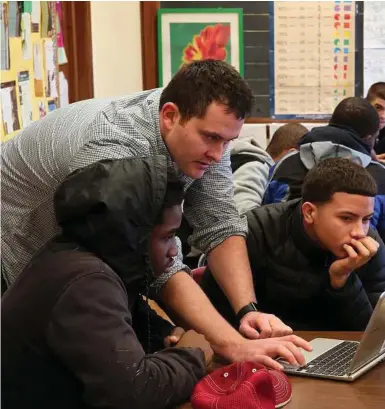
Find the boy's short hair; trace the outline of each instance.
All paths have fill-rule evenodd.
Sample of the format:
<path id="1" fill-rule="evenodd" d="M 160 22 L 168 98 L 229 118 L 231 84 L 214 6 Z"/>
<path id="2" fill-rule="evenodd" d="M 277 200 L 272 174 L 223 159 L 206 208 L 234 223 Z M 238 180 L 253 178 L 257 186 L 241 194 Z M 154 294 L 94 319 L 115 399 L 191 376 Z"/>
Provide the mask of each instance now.
<path id="1" fill-rule="evenodd" d="M 368 91 L 366 98 L 369 102 L 371 102 L 378 98 L 385 100 L 385 82 L 378 82 L 373 84 L 372 84 Z"/>
<path id="2" fill-rule="evenodd" d="M 166 190 L 162 206 L 158 215 L 156 219 L 156 224 L 161 224 L 163 220 L 164 211 L 167 209 L 172 207 L 176 205 L 181 205 L 183 201 L 184 197 L 184 184 L 176 175 L 174 171 L 167 171 L 167 183 Z"/>
<path id="3" fill-rule="evenodd" d="M 375 109 L 366 99 L 358 97 L 350 97 L 343 100 L 338 104 L 333 113 L 329 123 L 331 125 L 341 126 L 353 129 L 362 138 L 375 135 L 377 134 L 379 127 L 379 117 Z"/>
<path id="4" fill-rule="evenodd" d="M 159 111 L 168 102 L 176 103 L 181 115 L 182 121 L 186 121 L 194 117 L 203 118 L 209 105 L 214 102 L 226 105 L 228 113 L 234 114 L 237 119 L 244 119 L 251 111 L 253 101 L 253 97 L 251 89 L 235 68 L 225 62 L 217 60 L 207 59 L 208 60 L 195 61 L 189 64 L 182 66 L 162 92 L 160 99 Z"/>
<path id="5" fill-rule="evenodd" d="M 266 150 L 270 155 L 273 158 L 277 157 L 287 150 L 297 147 L 298 142 L 309 130 L 303 125 L 299 123 L 289 123 L 282 126 L 276 130 Z"/>
<path id="6" fill-rule="evenodd" d="M 334 194 L 340 192 L 365 196 L 370 197 L 375 197 L 377 193 L 377 186 L 375 180 L 365 168 L 349 159 L 343 158 L 330 158 L 322 161 L 312 168 L 308 173 L 304 181 L 302 189 L 302 196 L 303 202 L 321 203 L 325 203 L 331 200 Z"/>

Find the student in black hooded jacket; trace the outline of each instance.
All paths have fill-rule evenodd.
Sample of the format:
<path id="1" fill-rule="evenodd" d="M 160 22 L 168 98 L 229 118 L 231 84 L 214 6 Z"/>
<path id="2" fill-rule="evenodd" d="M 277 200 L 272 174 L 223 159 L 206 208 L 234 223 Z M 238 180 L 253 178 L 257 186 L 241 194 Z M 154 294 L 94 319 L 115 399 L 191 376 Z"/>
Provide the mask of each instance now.
<path id="1" fill-rule="evenodd" d="M 76 409 L 97 408 L 120 409 L 160 409 L 176 405 L 188 400 L 195 384 L 205 373 L 205 355 L 200 348 L 164 348 L 163 341 L 175 328 L 151 311 L 141 296 L 148 294 L 148 287 L 154 279 L 170 267 L 177 252 L 174 234 L 180 223 L 183 186 L 177 181 L 168 183 L 166 158 L 161 155 L 148 158 L 105 160 L 78 171 L 68 177 L 57 190 L 55 197 L 55 212 L 63 232 L 44 247 L 35 257 L 5 294 L 2 301 L 2 408 L 7 409 Z"/>
<path id="2" fill-rule="evenodd" d="M 370 219 L 373 215 L 376 187 L 376 183 L 366 169 L 348 159 L 330 158 L 320 162 L 310 170 L 305 179 L 302 192 L 302 198 L 253 209 L 246 213 L 249 229 L 247 244 L 259 310 L 276 315 L 295 330 L 361 331 L 365 329 L 381 293 L 385 291 L 385 247 L 377 232 L 370 227 Z M 210 272 L 206 271 L 201 284 L 214 306 L 233 324 L 238 325 L 230 306 Z"/>

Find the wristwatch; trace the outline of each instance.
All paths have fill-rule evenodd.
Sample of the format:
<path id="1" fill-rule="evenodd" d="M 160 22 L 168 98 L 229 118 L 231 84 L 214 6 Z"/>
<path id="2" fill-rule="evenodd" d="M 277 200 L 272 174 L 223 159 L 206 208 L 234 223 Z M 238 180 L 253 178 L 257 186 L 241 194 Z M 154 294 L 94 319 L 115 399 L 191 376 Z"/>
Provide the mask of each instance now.
<path id="1" fill-rule="evenodd" d="M 251 302 L 239 310 L 236 316 L 238 323 L 240 323 L 241 319 L 248 313 L 254 311 L 258 312 L 258 306 L 257 302 Z"/>

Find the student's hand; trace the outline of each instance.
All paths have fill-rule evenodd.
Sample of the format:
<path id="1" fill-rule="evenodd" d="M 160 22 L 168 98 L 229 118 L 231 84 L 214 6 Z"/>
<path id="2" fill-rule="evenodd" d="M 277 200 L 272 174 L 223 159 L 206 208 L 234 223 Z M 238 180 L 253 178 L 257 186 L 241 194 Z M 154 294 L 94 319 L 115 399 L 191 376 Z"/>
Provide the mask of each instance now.
<path id="1" fill-rule="evenodd" d="M 215 351 L 220 355 L 233 362 L 246 361 L 251 361 L 260 363 L 273 369 L 282 370 L 283 366 L 272 358 L 281 357 L 294 366 L 303 365 L 306 363 L 300 348 L 302 348 L 307 351 L 311 351 L 312 348 L 308 342 L 298 336 L 292 335 L 282 337 L 256 340 L 247 340 L 245 339 L 243 343 L 230 346 L 226 346 L 226 349 L 216 348 Z"/>
<path id="2" fill-rule="evenodd" d="M 184 334 L 176 346 L 179 347 L 183 347 L 200 348 L 204 352 L 206 365 L 207 367 L 211 363 L 213 356 L 213 351 L 209 343 L 204 336 L 192 330 L 189 330 Z"/>
<path id="3" fill-rule="evenodd" d="M 172 331 L 168 336 L 164 338 L 164 346 L 167 348 L 173 345 L 178 343 L 185 332 L 185 331 L 183 328 L 179 327 L 175 327 Z"/>
<path id="4" fill-rule="evenodd" d="M 241 334 L 250 339 L 260 339 L 272 337 L 278 337 L 292 334 L 293 330 L 288 326 L 283 323 L 279 318 L 274 315 L 258 312 L 250 312 L 241 319 L 239 330 Z"/>
<path id="5" fill-rule="evenodd" d="M 385 164 L 385 153 L 381 154 L 376 155 L 377 162 L 378 161 L 382 163 Z"/>
<path id="6" fill-rule="evenodd" d="M 352 239 L 351 244 L 345 244 L 344 248 L 347 253 L 347 257 L 342 259 L 337 260 L 333 263 L 331 265 L 329 269 L 330 283 L 333 288 L 336 289 L 342 288 L 346 283 L 351 273 L 366 264 L 377 252 L 380 244 L 372 238 L 368 236 L 359 240 Z"/>

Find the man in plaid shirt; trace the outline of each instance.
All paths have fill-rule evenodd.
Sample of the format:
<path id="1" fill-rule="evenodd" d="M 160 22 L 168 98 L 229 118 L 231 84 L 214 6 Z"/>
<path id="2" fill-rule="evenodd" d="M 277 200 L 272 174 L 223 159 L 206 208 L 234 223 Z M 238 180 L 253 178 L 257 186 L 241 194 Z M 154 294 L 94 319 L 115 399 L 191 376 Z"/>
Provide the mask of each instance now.
<path id="1" fill-rule="evenodd" d="M 245 241 L 247 230 L 246 220 L 238 215 L 233 199 L 233 189 L 228 144 L 239 135 L 245 116 L 251 111 L 252 95 L 247 84 L 232 67 L 221 61 L 205 60 L 182 67 L 165 89 L 150 90 L 113 100 L 94 100 L 82 101 L 51 113 L 45 118 L 30 125 L 2 147 L 2 259 L 4 280 L 10 285 L 31 259 L 58 231 L 54 216 L 53 195 L 57 187 L 71 172 L 103 159 L 163 155 L 167 156 L 169 167 L 175 170 L 185 183 L 186 195 L 183 212 L 194 231 L 190 243 L 206 254 L 211 271 L 226 294 L 236 313 L 256 301 Z M 278 367 L 271 359 L 284 344 L 286 358 L 289 354 L 297 361 L 303 357 L 295 346 L 303 343 L 292 335 L 276 340 L 247 341 L 222 319 L 187 272 L 188 268 L 179 259 L 169 272 L 153 283 L 159 297 L 184 324 L 204 334 L 216 351 L 232 360 L 254 359 Z M 293 332 L 276 317 L 256 311 L 250 311 L 240 321 L 239 331 L 247 337 L 254 339 L 286 335 Z"/>

